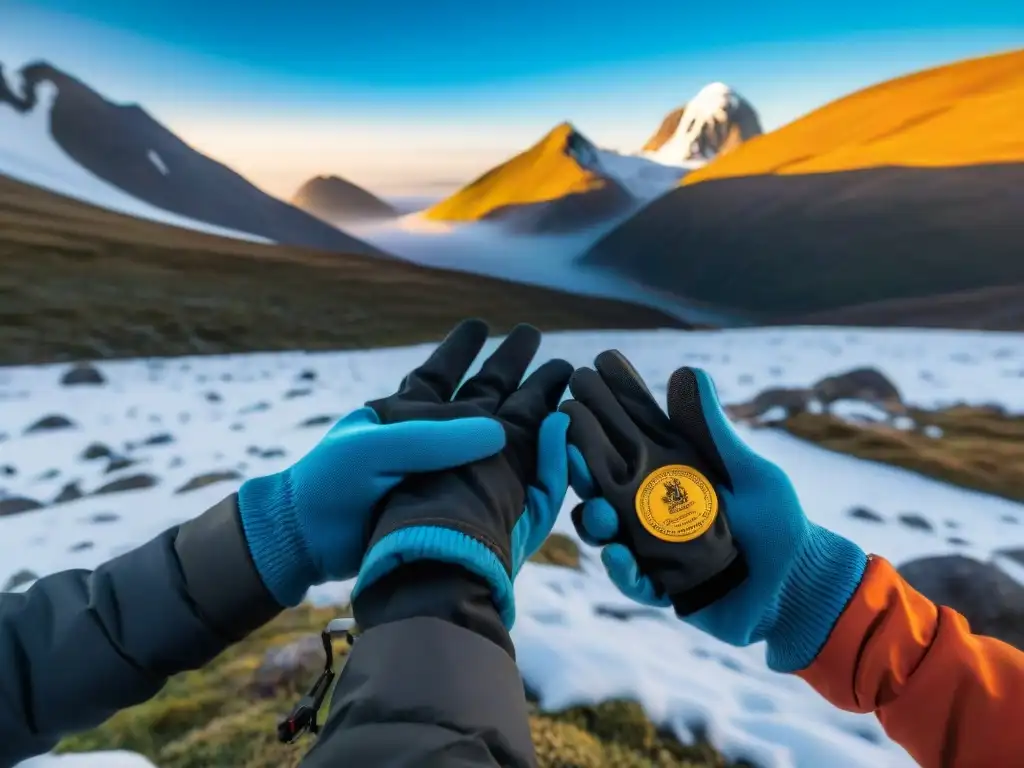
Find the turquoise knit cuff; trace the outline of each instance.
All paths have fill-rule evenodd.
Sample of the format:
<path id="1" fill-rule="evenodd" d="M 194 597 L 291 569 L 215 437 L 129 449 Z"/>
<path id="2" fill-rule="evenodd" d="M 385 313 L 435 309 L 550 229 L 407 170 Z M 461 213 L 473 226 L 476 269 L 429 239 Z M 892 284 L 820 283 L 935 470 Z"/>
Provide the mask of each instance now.
<path id="1" fill-rule="evenodd" d="M 434 526 L 411 526 L 391 532 L 375 544 L 365 557 L 352 596 L 353 600 L 364 589 L 403 564 L 423 560 L 432 560 L 459 565 L 486 580 L 491 588 L 494 601 L 505 627 L 511 630 L 515 620 L 515 605 L 512 581 L 496 554 L 488 547 L 476 539 L 460 531 Z"/>

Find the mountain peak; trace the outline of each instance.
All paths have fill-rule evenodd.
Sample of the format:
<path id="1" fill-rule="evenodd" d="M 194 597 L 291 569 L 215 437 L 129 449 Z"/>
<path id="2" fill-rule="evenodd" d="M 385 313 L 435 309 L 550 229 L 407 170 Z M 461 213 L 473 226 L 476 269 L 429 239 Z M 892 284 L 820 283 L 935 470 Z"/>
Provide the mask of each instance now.
<path id="1" fill-rule="evenodd" d="M 752 106 L 727 84 L 713 81 L 701 88 L 692 100 L 667 114 L 658 129 L 644 145 L 641 152 L 664 162 L 683 162 L 695 160 L 708 160 L 732 150 L 741 143 L 763 132 L 757 115 Z"/>

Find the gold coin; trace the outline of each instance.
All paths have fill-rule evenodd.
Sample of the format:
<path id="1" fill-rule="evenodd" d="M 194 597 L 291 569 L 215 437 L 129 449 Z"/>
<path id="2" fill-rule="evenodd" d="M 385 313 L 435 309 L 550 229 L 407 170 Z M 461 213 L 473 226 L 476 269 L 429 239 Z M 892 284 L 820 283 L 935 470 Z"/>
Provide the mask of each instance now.
<path id="1" fill-rule="evenodd" d="M 670 465 L 659 468 L 646 477 L 639 487 L 635 499 L 635 505 L 638 516 L 645 529 L 654 536 L 662 540 L 672 542 L 685 542 L 698 538 L 710 528 L 717 516 L 718 510 L 718 497 L 709 480 L 700 472 L 692 467 L 681 465 Z"/>

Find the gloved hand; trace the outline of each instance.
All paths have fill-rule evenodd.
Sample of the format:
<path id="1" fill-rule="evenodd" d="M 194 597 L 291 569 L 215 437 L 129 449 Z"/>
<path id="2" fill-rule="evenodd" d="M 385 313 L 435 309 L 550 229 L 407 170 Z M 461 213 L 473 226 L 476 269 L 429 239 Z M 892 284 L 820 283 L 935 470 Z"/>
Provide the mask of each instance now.
<path id="1" fill-rule="evenodd" d="M 243 528 L 256 568 L 270 592 L 284 607 L 299 603 L 310 586 L 330 580 L 344 580 L 356 576 L 368 541 L 373 509 L 385 495 L 408 475 L 447 469 L 495 455 L 506 445 L 501 423 L 481 409 L 453 407 L 445 401 L 463 379 L 488 334 L 487 326 L 480 321 L 466 321 L 454 329 L 423 365 L 403 380 L 399 394 L 403 408 L 367 405 L 338 421 L 312 450 L 292 466 L 280 472 L 246 481 L 239 490 L 239 508 Z"/>
<path id="2" fill-rule="evenodd" d="M 569 418 L 555 411 L 573 369 L 567 361 L 554 359 L 542 365 L 519 385 L 539 346 L 541 333 L 528 325 L 517 326 L 483 365 L 479 373 L 467 381 L 448 404 L 450 389 L 437 392 L 437 399 L 462 414 L 494 418 L 505 428 L 506 445 L 498 455 L 450 470 L 407 478 L 387 499 L 374 528 L 352 597 L 404 563 L 428 559 L 460 565 L 488 582 L 504 625 L 510 629 L 516 617 L 512 582 L 526 559 L 538 549 L 552 528 L 569 483 L 565 437 Z M 372 404 L 380 413 L 404 412 L 409 406 L 406 393 Z"/>
<path id="3" fill-rule="evenodd" d="M 748 565 L 747 578 L 706 607 L 682 617 L 687 622 L 732 645 L 743 646 L 766 640 L 768 665 L 776 671 L 793 672 L 812 663 L 861 580 L 868 558 L 857 545 L 807 520 L 790 480 L 780 468 L 752 451 L 735 432 L 722 409 L 710 377 L 702 370 L 683 367 L 672 373 L 668 388 L 668 416 L 653 417 L 653 400 L 636 371 L 618 353 L 605 352 L 595 362 L 598 373 L 584 369 L 575 373 L 569 387 L 575 400 L 564 403 L 560 409 L 571 416 L 569 457 L 571 485 L 584 502 L 572 514 L 578 533 L 588 544 L 603 545 L 601 557 L 610 578 L 623 594 L 645 605 L 668 606 L 673 603 L 651 575 L 664 577 L 665 562 L 657 563 L 660 573 L 648 573 L 630 545 L 625 515 L 638 515 L 635 509 L 614 508 L 605 492 L 628 477 L 638 458 L 639 434 L 664 444 L 667 430 L 690 446 L 710 469 L 733 536 Z M 680 568 L 692 566 L 681 556 Z"/>

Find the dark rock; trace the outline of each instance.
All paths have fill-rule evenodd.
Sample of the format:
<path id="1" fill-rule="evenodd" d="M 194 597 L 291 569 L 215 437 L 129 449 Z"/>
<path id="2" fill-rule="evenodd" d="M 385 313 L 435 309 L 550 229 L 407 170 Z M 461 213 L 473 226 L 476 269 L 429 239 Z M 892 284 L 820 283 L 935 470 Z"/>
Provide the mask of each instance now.
<path id="1" fill-rule="evenodd" d="M 271 408 L 271 404 L 265 401 L 260 401 L 240 409 L 238 413 L 241 415 L 253 413 L 264 412 Z"/>
<path id="2" fill-rule="evenodd" d="M 121 456 L 111 456 L 109 463 L 105 470 L 105 474 L 109 474 L 126 468 L 138 463 L 136 460 Z"/>
<path id="3" fill-rule="evenodd" d="M 262 451 L 259 455 L 260 458 L 265 459 L 281 458 L 286 456 L 286 452 L 280 448 L 272 448 Z"/>
<path id="4" fill-rule="evenodd" d="M 214 403 L 218 403 L 222 402 L 223 398 L 219 393 L 215 392 L 209 392 L 205 394 L 205 399 L 209 402 Z"/>
<path id="5" fill-rule="evenodd" d="M 66 483 L 59 493 L 54 499 L 52 503 L 57 504 L 69 502 L 83 497 L 84 495 L 77 481 Z"/>
<path id="6" fill-rule="evenodd" d="M 270 698 L 280 695 L 282 690 L 305 690 L 323 669 L 324 663 L 324 651 L 319 636 L 307 635 L 283 646 L 268 650 L 259 666 L 254 672 L 251 683 L 252 693 L 261 698 Z"/>
<path id="7" fill-rule="evenodd" d="M 816 398 L 827 404 L 839 400 L 848 399 L 865 401 L 875 404 L 897 406 L 902 404 L 902 398 L 894 383 L 875 368 L 859 368 L 822 379 L 813 386 L 813 391 Z"/>
<path id="8" fill-rule="evenodd" d="M 88 550 L 94 548 L 94 543 L 90 541 L 83 541 L 72 545 L 69 549 L 70 552 L 79 552 Z"/>
<path id="9" fill-rule="evenodd" d="M 663 620 L 666 618 L 662 612 L 654 608 L 639 606 L 638 607 L 620 606 L 596 605 L 594 608 L 594 613 L 599 616 L 611 618 L 621 621 L 626 621 L 638 618 L 645 618 Z"/>
<path id="10" fill-rule="evenodd" d="M 119 520 L 120 516 L 112 512 L 98 512 L 89 517 L 89 522 L 94 523 L 101 524 L 115 522 Z"/>
<path id="11" fill-rule="evenodd" d="M 955 537 L 947 537 L 946 542 L 952 545 L 962 546 L 969 545 L 970 542 L 960 537 L 953 536 Z"/>
<path id="12" fill-rule="evenodd" d="M 93 495 L 100 495 L 154 487 L 160 482 L 152 475 L 144 473 L 140 473 L 115 480 L 102 486 L 93 492 Z"/>
<path id="13" fill-rule="evenodd" d="M 297 375 L 296 379 L 303 381 L 312 381 L 317 379 L 317 374 L 315 370 L 309 369 L 305 369 Z"/>
<path id="14" fill-rule="evenodd" d="M 74 422 L 62 415 L 58 415 L 54 414 L 43 417 L 35 422 L 25 430 L 25 434 L 29 434 L 47 431 L 54 431 L 63 429 L 76 428 Z"/>
<path id="15" fill-rule="evenodd" d="M 168 433 L 161 433 L 152 436 L 143 441 L 142 445 L 149 446 L 165 445 L 174 442 L 174 437 Z"/>
<path id="16" fill-rule="evenodd" d="M 242 475 L 233 470 L 227 470 L 225 471 L 218 471 L 197 475 L 192 478 L 183 485 L 174 491 L 175 494 L 181 494 L 196 490 L 218 482 L 241 479 Z"/>
<path id="17" fill-rule="evenodd" d="M 1024 650 L 1024 587 L 992 563 L 984 563 L 958 554 L 925 558 L 908 563 L 897 569 L 910 585 L 937 604 L 948 606 L 966 617 L 974 633 L 994 637 Z"/>
<path id="18" fill-rule="evenodd" d="M 873 522 L 884 522 L 884 518 L 877 513 L 869 509 L 862 507 L 855 507 L 848 512 L 848 516 L 852 518 Z"/>
<path id="19" fill-rule="evenodd" d="M 312 417 L 302 422 L 299 426 L 301 428 L 325 426 L 326 425 L 333 424 L 339 417 L 327 415 L 318 416 Z"/>
<path id="20" fill-rule="evenodd" d="M 5 592 L 11 591 L 21 586 L 37 580 L 39 576 L 30 570 L 22 569 L 11 575 L 4 583 L 0 591 Z"/>
<path id="21" fill-rule="evenodd" d="M 756 420 L 774 408 L 780 408 L 789 416 L 806 411 L 812 397 L 811 389 L 770 388 L 761 392 L 750 401 L 746 403 L 726 406 L 725 411 L 733 420 Z"/>
<path id="22" fill-rule="evenodd" d="M 184 465 L 184 460 L 181 456 L 177 456 L 172 458 L 168 464 L 168 467 L 172 469 L 177 468 Z"/>
<path id="23" fill-rule="evenodd" d="M 284 393 L 284 399 L 292 399 L 310 395 L 313 391 L 308 388 L 293 388 Z"/>
<path id="24" fill-rule="evenodd" d="M 238 422 L 229 425 L 229 430 L 234 432 L 243 431 L 245 428 L 245 424 Z"/>
<path id="25" fill-rule="evenodd" d="M 17 474 L 17 469 L 12 465 L 6 464 L 4 465 L 0 465 L 0 475 L 4 476 L 9 477 L 13 476 Z"/>
<path id="26" fill-rule="evenodd" d="M 44 471 L 37 479 L 38 482 L 45 482 L 54 479 L 60 475 L 60 470 L 56 468 L 51 468 L 51 469 Z"/>
<path id="27" fill-rule="evenodd" d="M 898 515 L 899 522 L 910 528 L 930 532 L 934 530 L 932 523 L 921 515 L 916 513 L 906 513 Z"/>
<path id="28" fill-rule="evenodd" d="M 80 457 L 83 460 L 92 460 L 102 458 L 111 457 L 113 454 L 112 450 L 105 444 L 95 442 L 87 446 Z"/>
<path id="29" fill-rule="evenodd" d="M 60 383 L 65 386 L 90 385 L 102 385 L 106 383 L 106 380 L 102 373 L 94 365 L 87 363 L 79 363 L 68 369 L 62 377 Z"/>
<path id="30" fill-rule="evenodd" d="M 17 514 L 42 508 L 43 504 L 31 498 L 14 496 L 0 499 L 0 517 Z"/>
<path id="31" fill-rule="evenodd" d="M 1018 519 L 1015 515 L 1005 514 L 1000 517 L 1002 522 L 1013 524 L 1018 523 Z"/>

